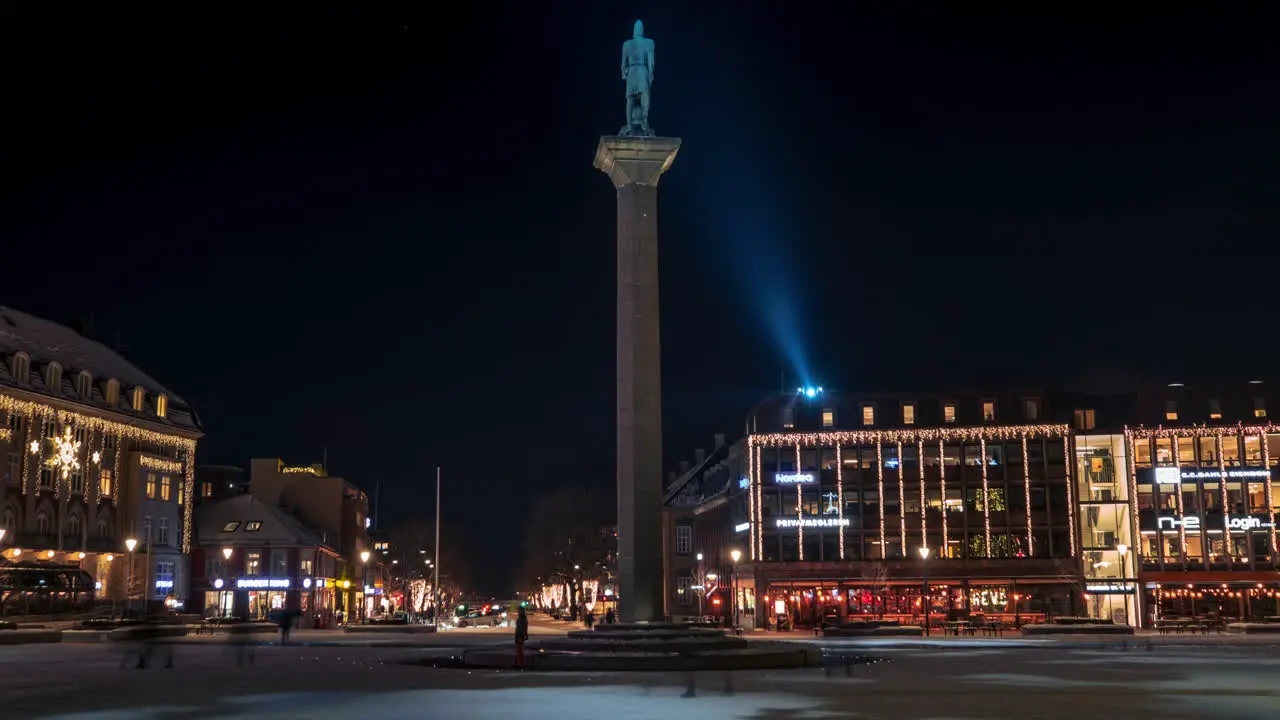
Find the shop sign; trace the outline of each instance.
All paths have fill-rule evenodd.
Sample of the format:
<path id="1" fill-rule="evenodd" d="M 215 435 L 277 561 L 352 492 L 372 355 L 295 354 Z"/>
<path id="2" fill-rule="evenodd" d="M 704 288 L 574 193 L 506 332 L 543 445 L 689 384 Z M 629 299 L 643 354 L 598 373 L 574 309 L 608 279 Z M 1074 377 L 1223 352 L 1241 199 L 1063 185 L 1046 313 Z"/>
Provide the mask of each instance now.
<path id="1" fill-rule="evenodd" d="M 782 485 L 812 485 L 818 482 L 817 474 L 813 472 L 801 472 L 787 473 L 779 472 L 775 474 L 775 484 Z"/>
<path id="2" fill-rule="evenodd" d="M 291 582 L 289 578 L 272 578 L 256 577 L 254 578 L 238 578 L 235 586 L 239 589 L 289 589 Z"/>
<path id="3" fill-rule="evenodd" d="M 1127 582 L 1095 582 L 1091 583 L 1086 583 L 1085 590 L 1087 594 L 1101 595 L 1126 594 L 1133 594 L 1135 590 L 1133 583 Z"/>
<path id="4" fill-rule="evenodd" d="M 850 518 L 824 517 L 807 517 L 803 518 L 775 518 L 775 527 L 780 528 L 818 528 L 850 526 Z"/>
<path id="5" fill-rule="evenodd" d="M 1181 519 L 1168 516 L 1160 516 L 1158 520 L 1158 528 L 1162 530 L 1176 530 L 1180 527 L 1189 531 L 1199 531 L 1202 526 L 1201 519 L 1197 516 L 1185 516 Z M 1232 531 L 1241 531 L 1276 527 L 1275 524 L 1257 517 L 1240 516 L 1227 518 L 1227 528 Z"/>
<path id="6" fill-rule="evenodd" d="M 1200 479 L 1217 480 L 1224 475 L 1229 479 L 1266 478 L 1270 477 L 1270 470 L 1263 468 L 1229 468 L 1224 471 L 1208 469 L 1186 470 L 1173 466 L 1155 467 L 1154 473 L 1155 483 L 1162 485 L 1176 485 L 1186 481 L 1192 481 Z"/>
<path id="7" fill-rule="evenodd" d="M 742 523 L 735 526 L 735 532 L 738 533 L 747 531 L 750 527 L 750 523 Z"/>

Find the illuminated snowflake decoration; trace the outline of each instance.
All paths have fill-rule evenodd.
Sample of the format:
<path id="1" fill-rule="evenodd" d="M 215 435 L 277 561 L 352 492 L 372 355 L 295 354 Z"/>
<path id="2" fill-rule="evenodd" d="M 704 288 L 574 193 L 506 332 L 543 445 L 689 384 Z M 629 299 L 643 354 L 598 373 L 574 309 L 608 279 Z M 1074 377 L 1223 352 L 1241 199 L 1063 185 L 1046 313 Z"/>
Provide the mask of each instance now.
<path id="1" fill-rule="evenodd" d="M 71 427 L 65 427 L 62 438 L 54 438 L 55 452 L 49 462 L 54 468 L 61 468 L 61 475 L 64 480 L 73 472 L 80 469 L 80 463 L 78 459 L 81 443 L 73 438 Z"/>

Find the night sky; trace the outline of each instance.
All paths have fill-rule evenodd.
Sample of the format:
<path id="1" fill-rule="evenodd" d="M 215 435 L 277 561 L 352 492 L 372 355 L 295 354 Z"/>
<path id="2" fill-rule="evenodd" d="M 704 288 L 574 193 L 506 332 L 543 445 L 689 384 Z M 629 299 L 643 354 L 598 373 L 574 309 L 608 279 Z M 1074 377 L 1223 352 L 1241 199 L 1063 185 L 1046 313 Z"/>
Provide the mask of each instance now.
<path id="1" fill-rule="evenodd" d="M 1064 383 L 1088 374 L 1191 382 L 1275 377 L 1274 281 L 1280 225 L 1280 142 L 1274 26 L 1262 16 L 1170 15 L 1167 9 L 1054 12 L 1021 4 L 831 3 L 849 15 L 812 3 L 681 2 L 677 3 L 359 3 L 360 10 L 233 10 L 225 3 L 131 15 L 117 2 L 93 16 L 66 5 L 38 17 L 1 10 L 5 126 L 0 146 L 1 303 L 72 325 L 92 318 L 93 332 L 195 405 L 207 431 L 200 461 L 243 464 L 253 456 L 315 463 L 327 447 L 331 469 L 371 491 L 381 479 L 381 524 L 432 511 L 433 465 L 445 466 L 445 520 L 467 541 L 481 585 L 500 592 L 520 559 L 521 519 L 535 496 L 556 485 L 613 491 L 614 189 L 591 164 L 597 140 L 623 125 L 619 48 L 639 15 L 657 44 L 652 123 L 685 143 L 660 192 L 666 460 L 670 467 L 720 432 L 739 432 L 743 411 L 783 383 L 874 390 Z"/>

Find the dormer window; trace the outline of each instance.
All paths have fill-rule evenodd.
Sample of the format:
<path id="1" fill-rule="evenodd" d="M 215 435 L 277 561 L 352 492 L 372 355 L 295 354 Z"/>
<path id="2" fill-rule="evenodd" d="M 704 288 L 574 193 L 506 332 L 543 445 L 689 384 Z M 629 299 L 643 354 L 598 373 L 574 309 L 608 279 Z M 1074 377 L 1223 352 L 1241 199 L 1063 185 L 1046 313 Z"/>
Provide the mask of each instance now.
<path id="1" fill-rule="evenodd" d="M 29 373 L 30 361 L 29 357 L 25 352 L 19 351 L 13 355 L 11 369 L 14 379 L 20 384 L 27 384 L 29 380 Z"/>
<path id="2" fill-rule="evenodd" d="M 156 397 L 156 415 L 161 418 L 167 417 L 167 396 L 162 394 Z"/>
<path id="3" fill-rule="evenodd" d="M 87 400 L 91 398 L 92 382 L 92 375 L 87 371 L 82 370 L 78 375 L 76 381 L 77 393 L 82 400 Z"/>
<path id="4" fill-rule="evenodd" d="M 142 386 L 137 386 L 133 389 L 132 394 L 131 405 L 134 411 L 140 412 L 143 410 L 145 401 L 145 390 Z"/>
<path id="5" fill-rule="evenodd" d="M 46 366 L 45 373 L 45 381 L 48 391 L 56 394 L 60 394 L 61 388 L 62 366 L 55 361 L 50 363 Z"/>
<path id="6" fill-rule="evenodd" d="M 118 405 L 119 399 L 120 384 L 117 379 L 111 378 L 106 382 L 105 397 L 105 401 L 108 406 L 114 407 Z"/>

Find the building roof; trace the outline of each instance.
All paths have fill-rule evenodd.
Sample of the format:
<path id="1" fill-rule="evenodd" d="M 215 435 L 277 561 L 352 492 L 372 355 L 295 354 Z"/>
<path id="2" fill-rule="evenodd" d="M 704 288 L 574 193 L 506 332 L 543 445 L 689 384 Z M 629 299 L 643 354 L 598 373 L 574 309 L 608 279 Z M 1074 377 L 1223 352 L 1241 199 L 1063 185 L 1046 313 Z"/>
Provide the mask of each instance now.
<path id="1" fill-rule="evenodd" d="M 284 510 L 264 503 L 254 496 L 245 494 L 198 507 L 195 512 L 196 544 L 209 546 L 222 545 L 288 545 L 317 546 L 326 544 L 321 533 L 305 526 L 301 521 Z M 257 530 L 247 530 L 248 524 L 253 522 L 262 523 Z M 230 523 L 236 523 L 233 529 Z"/>
<path id="2" fill-rule="evenodd" d="M 62 325 L 4 306 L 0 306 L 0 353 L 8 357 L 21 351 L 28 355 L 32 371 L 24 388 L 49 396 L 72 399 L 87 405 L 97 405 L 122 414 L 137 414 L 125 399 L 130 388 L 142 386 L 150 398 L 162 394 L 167 397 L 168 407 L 165 418 L 155 417 L 153 413 L 143 416 L 149 421 L 175 425 L 189 429 L 199 429 L 199 421 L 186 401 L 135 366 L 117 352 Z M 39 367 L 55 361 L 63 367 L 61 388 L 48 388 Z M 78 397 L 74 376 L 81 371 L 86 371 L 93 376 L 94 384 L 90 397 Z M 108 405 L 101 386 L 111 378 L 120 382 L 120 401 L 113 407 Z M 0 385 L 19 386 L 11 372 L 11 364 L 0 362 Z"/>

